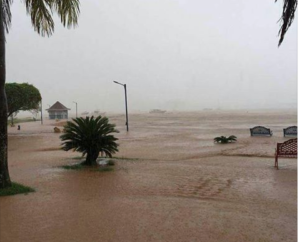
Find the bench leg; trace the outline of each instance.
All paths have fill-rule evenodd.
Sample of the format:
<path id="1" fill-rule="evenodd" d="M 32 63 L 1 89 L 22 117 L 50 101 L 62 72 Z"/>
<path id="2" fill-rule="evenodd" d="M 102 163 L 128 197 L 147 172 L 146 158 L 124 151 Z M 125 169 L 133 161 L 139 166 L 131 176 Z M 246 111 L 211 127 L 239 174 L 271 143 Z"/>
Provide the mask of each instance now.
<path id="1" fill-rule="evenodd" d="M 277 168 L 277 171 L 279 169 L 278 164 L 278 156 L 275 156 L 275 168 Z"/>

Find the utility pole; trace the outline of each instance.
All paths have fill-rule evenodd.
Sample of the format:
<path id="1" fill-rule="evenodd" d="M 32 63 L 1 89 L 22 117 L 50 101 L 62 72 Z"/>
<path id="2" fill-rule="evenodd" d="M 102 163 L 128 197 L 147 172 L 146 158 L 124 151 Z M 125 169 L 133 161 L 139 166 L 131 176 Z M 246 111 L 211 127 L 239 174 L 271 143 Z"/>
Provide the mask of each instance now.
<path id="1" fill-rule="evenodd" d="M 43 110 L 42 103 L 42 98 L 41 100 L 41 123 L 43 126 L 43 115 L 42 108 Z"/>
<path id="2" fill-rule="evenodd" d="M 128 113 L 127 98 L 127 91 L 126 84 L 124 84 L 125 96 L 125 100 L 126 114 L 126 119 L 127 133 L 129 131 L 128 120 Z"/>
<path id="3" fill-rule="evenodd" d="M 128 116 L 128 112 L 127 97 L 127 88 L 126 84 L 123 84 L 116 81 L 113 82 L 120 85 L 122 85 L 124 87 L 125 95 L 125 103 L 126 115 L 126 119 L 127 133 L 129 130 Z"/>
<path id="4" fill-rule="evenodd" d="M 77 117 L 77 102 L 73 101 L 76 105 L 76 119 Z"/>

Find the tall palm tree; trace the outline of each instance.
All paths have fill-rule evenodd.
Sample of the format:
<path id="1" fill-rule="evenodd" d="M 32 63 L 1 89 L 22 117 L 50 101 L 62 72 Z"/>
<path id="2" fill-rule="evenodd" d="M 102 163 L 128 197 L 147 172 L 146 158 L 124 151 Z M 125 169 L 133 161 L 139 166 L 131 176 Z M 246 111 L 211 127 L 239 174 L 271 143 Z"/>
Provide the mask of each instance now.
<path id="1" fill-rule="evenodd" d="M 80 152 L 84 155 L 86 155 L 86 161 L 82 164 L 89 165 L 95 165 L 100 152 L 101 153 L 109 157 L 113 157 L 111 156 L 118 151 L 118 145 L 115 141 L 119 140 L 112 135 L 114 133 L 118 133 L 119 131 L 115 129 L 115 124 L 110 124 L 108 118 L 100 116 L 95 118 L 93 117 L 79 118 L 73 119 L 73 122 L 67 122 L 67 125 L 65 127 L 65 133 L 59 137 L 63 141 L 62 145 L 63 145 L 62 149 L 66 151 L 72 150 Z"/>
<path id="2" fill-rule="evenodd" d="M 42 36 L 49 36 L 53 34 L 54 28 L 53 13 L 57 13 L 63 26 L 72 27 L 76 26 L 78 21 L 80 0 L 24 0 L 25 5 L 27 12 L 31 17 L 31 21 L 35 31 Z M 7 103 L 5 91 L 6 72 L 5 51 L 5 33 L 8 33 L 11 22 L 11 5 L 14 0 L 0 0 L 0 189 L 11 186 L 10 176 L 8 170 L 7 143 Z"/>
<path id="3" fill-rule="evenodd" d="M 54 31 L 54 22 L 52 17 L 54 12 L 56 12 L 60 18 L 62 25 L 69 27 L 76 26 L 77 24 L 79 13 L 79 6 L 80 0 L 24 0 L 27 12 L 31 17 L 31 21 L 35 31 L 39 34 L 43 36 L 47 35 L 48 36 L 52 35 Z M 5 56 L 5 31 L 8 32 L 11 22 L 11 14 L 10 7 L 13 0 L 0 0 L 0 188 L 4 188 L 11 185 L 8 169 L 7 152 L 7 104 L 5 90 L 6 69 Z M 284 0 L 282 18 L 281 16 L 282 24 L 279 33 L 280 36 L 279 45 L 281 44 L 288 29 L 292 25 L 297 7 L 297 0 Z"/>

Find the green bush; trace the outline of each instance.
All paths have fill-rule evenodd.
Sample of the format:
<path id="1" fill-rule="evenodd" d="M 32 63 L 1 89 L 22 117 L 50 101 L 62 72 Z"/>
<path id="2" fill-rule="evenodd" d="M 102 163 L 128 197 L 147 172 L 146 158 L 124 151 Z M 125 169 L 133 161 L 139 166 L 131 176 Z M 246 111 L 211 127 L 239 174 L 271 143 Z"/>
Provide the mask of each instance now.
<path id="1" fill-rule="evenodd" d="M 222 144 L 226 143 L 230 143 L 235 142 L 237 141 L 237 137 L 233 135 L 232 135 L 228 137 L 222 136 L 214 138 L 214 142 L 217 143 L 222 143 Z"/>
<path id="2" fill-rule="evenodd" d="M 97 165 L 97 162 L 96 162 L 100 152 L 108 157 L 112 157 L 112 155 L 118 151 L 118 145 L 116 142 L 118 139 L 113 136 L 112 133 L 118 133 L 119 131 L 115 129 L 115 124 L 110 124 L 108 118 L 100 116 L 96 118 L 92 117 L 80 118 L 73 119 L 73 122 L 67 122 L 67 125 L 64 127 L 66 132 L 62 135 L 60 137 L 63 142 L 62 145 L 62 149 L 66 151 L 71 150 L 81 152 L 85 156 L 86 154 L 86 159 L 83 165 Z"/>

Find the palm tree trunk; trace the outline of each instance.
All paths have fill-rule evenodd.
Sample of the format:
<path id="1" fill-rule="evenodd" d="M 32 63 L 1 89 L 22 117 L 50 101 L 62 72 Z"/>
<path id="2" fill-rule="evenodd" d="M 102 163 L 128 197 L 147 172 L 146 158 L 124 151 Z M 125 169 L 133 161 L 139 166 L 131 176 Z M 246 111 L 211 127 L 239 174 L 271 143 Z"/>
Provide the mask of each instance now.
<path id="1" fill-rule="evenodd" d="M 91 165 L 96 165 L 97 163 L 96 161 L 98 157 L 99 153 L 98 151 L 98 153 L 96 152 L 92 153 L 88 153 L 86 158 L 86 162 L 85 160 L 84 165 L 93 166 Z"/>
<path id="2" fill-rule="evenodd" d="M 5 64 L 5 32 L 4 28 L 3 19 L 2 0 L 0 0 L 0 189 L 11 186 L 10 176 L 8 170 L 8 160 L 7 147 L 8 143 L 7 130 L 7 102 L 5 90 L 6 69 Z"/>

